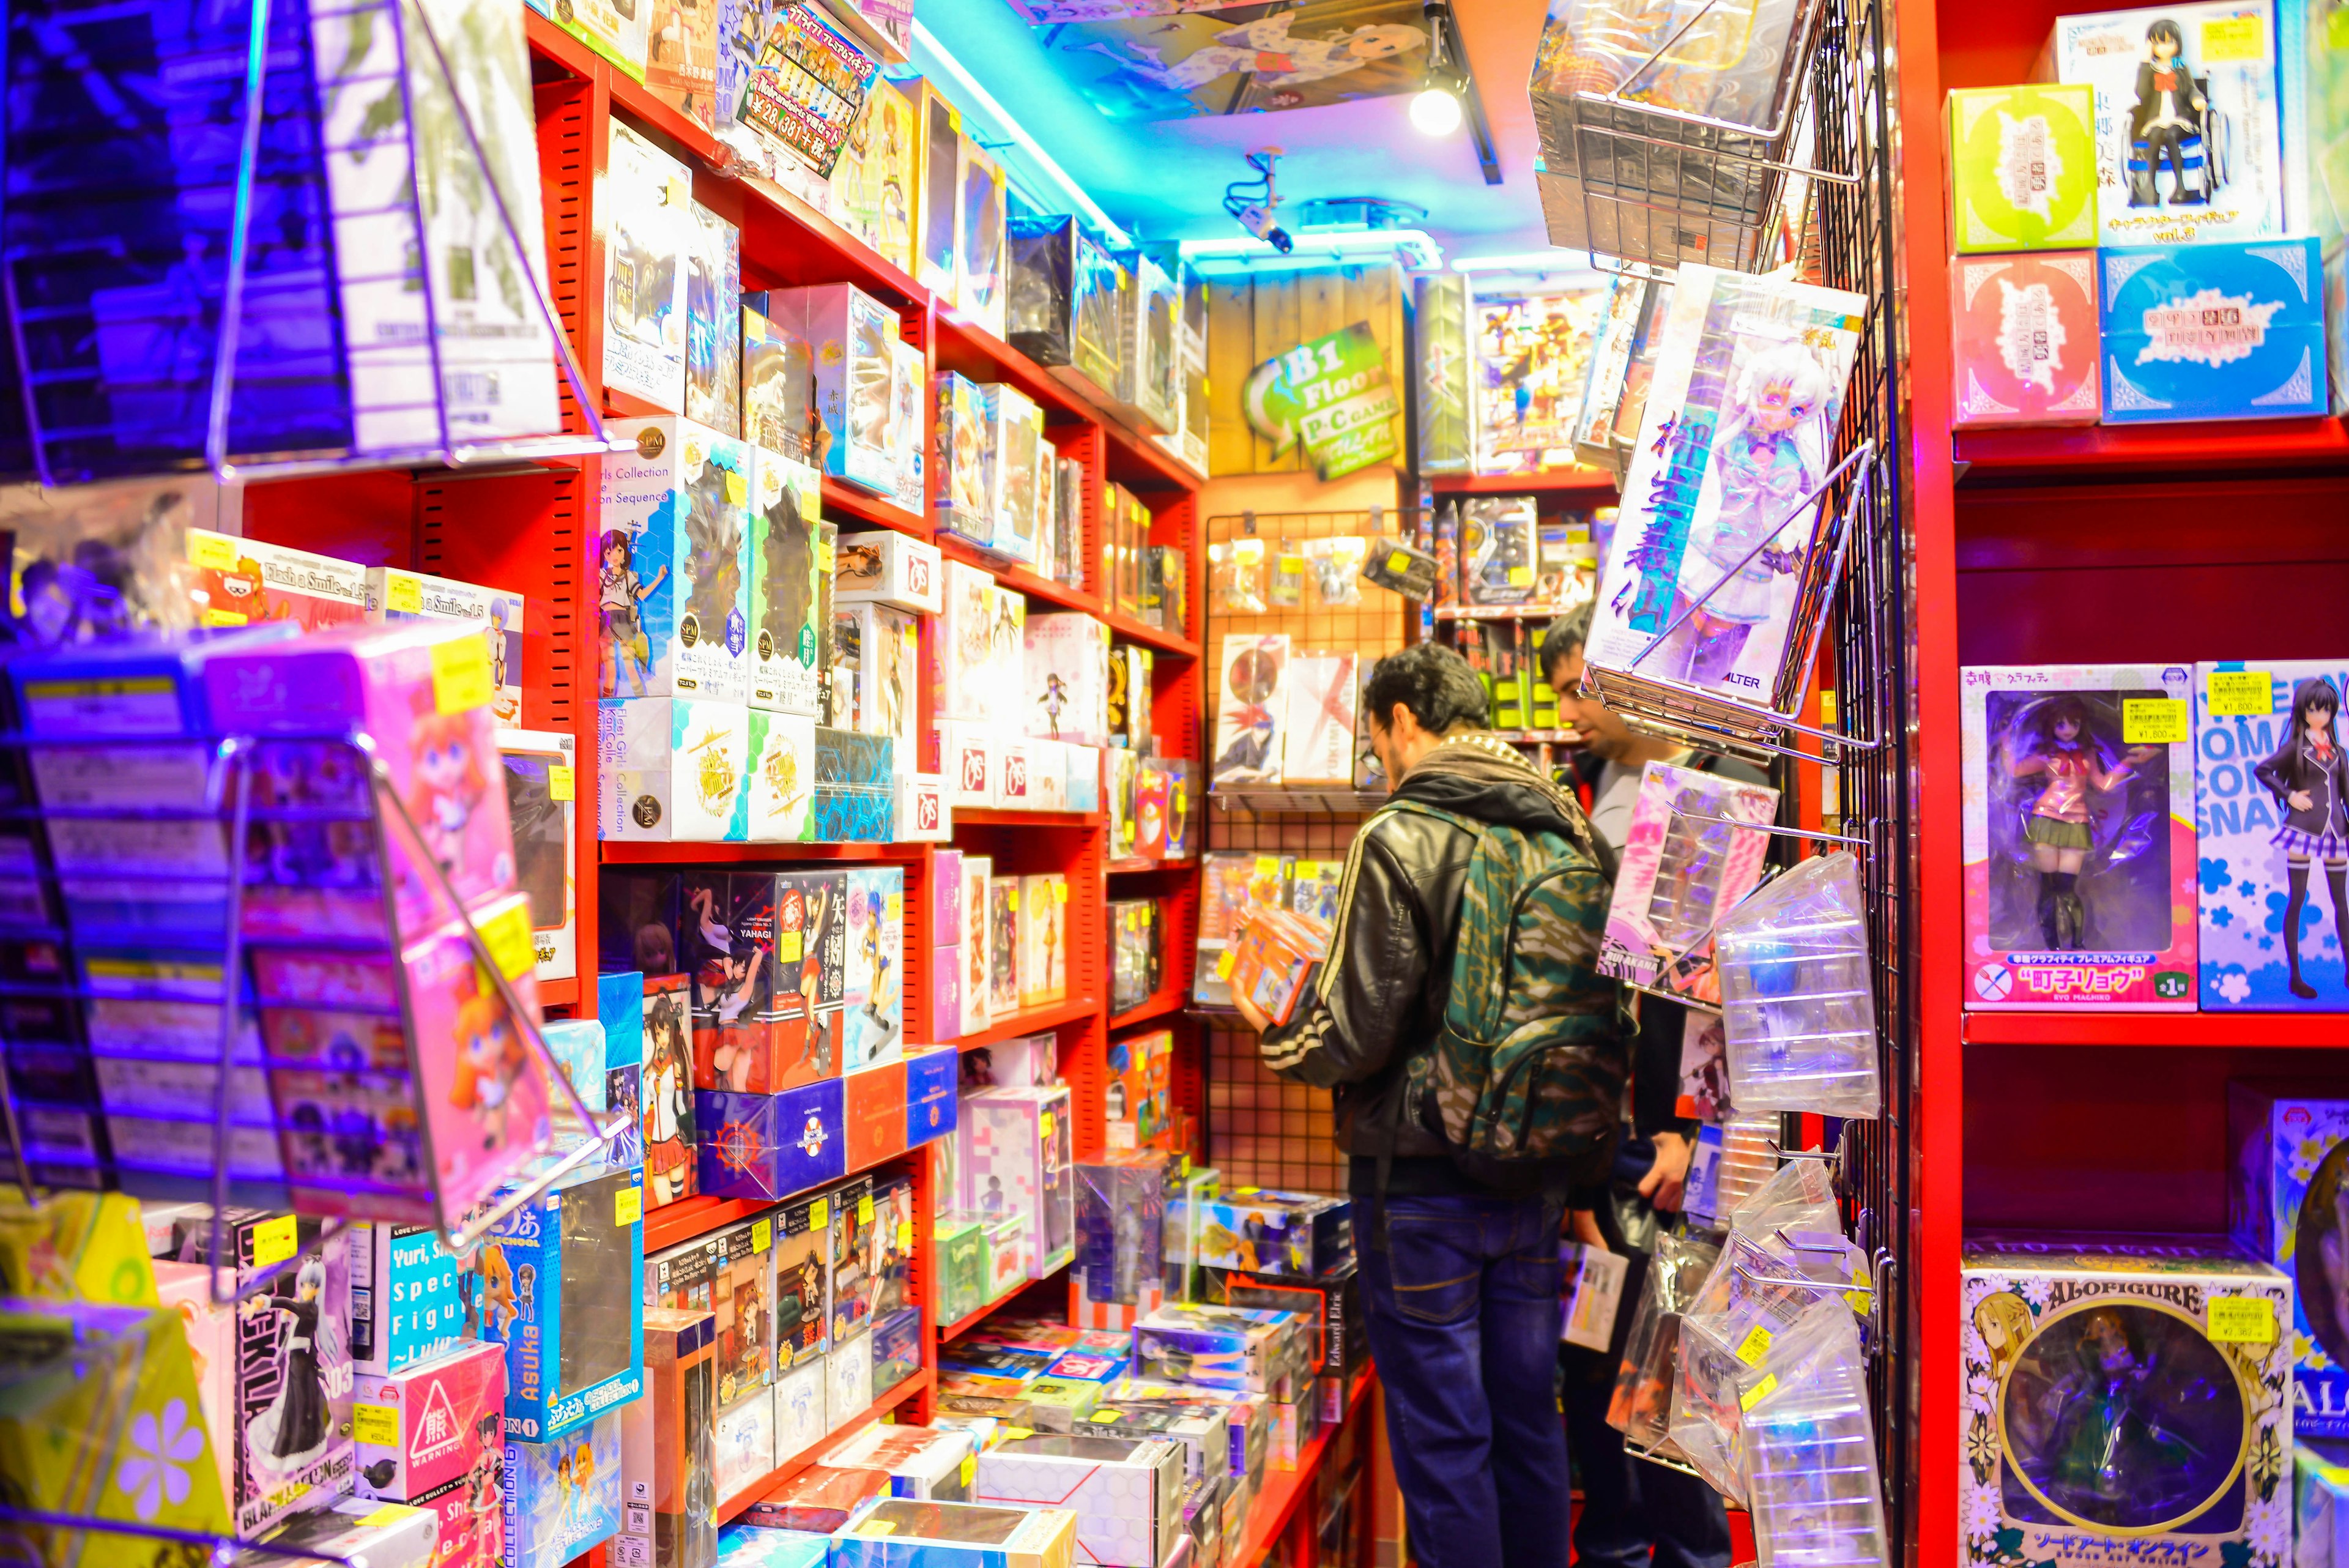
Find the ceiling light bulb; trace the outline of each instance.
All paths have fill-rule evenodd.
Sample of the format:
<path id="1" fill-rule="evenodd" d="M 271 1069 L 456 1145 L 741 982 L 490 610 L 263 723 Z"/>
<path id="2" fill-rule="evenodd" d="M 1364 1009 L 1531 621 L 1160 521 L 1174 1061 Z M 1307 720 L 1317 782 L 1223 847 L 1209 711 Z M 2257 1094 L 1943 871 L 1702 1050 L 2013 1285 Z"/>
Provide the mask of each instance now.
<path id="1" fill-rule="evenodd" d="M 1463 116 L 1460 102 L 1453 93 L 1440 87 L 1431 87 L 1413 98 L 1410 111 L 1413 123 L 1423 135 L 1438 137 L 1450 134 L 1460 127 Z"/>

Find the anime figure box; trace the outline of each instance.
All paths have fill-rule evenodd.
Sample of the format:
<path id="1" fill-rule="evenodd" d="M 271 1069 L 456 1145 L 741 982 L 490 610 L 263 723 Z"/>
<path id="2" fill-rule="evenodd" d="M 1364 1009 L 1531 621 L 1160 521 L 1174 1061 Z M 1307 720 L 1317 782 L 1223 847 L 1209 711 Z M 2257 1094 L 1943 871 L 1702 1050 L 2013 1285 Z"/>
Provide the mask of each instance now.
<path id="1" fill-rule="evenodd" d="M 1961 1269 L 1964 1460 L 1957 1476 L 1965 1562 L 1983 1568 L 2019 1562 L 2083 1568 L 2167 1557 L 2252 1568 L 2284 1568 L 2292 1532 L 2292 1282 L 2270 1267 L 2240 1257 L 2217 1238 L 1980 1236 L 1968 1241 Z"/>
<path id="2" fill-rule="evenodd" d="M 505 1486 L 506 1568 L 558 1568 L 617 1533 L 622 1515 L 622 1411 L 615 1408 L 559 1438 L 534 1442 L 510 1436 L 505 1446 Z"/>
<path id="3" fill-rule="evenodd" d="M 2349 976 L 2343 962 L 2349 947 L 2349 756 L 2343 752 L 2339 714 L 2349 682 L 2349 659 L 2205 663 L 2196 670 L 2194 695 L 2201 1009 L 2335 1012 L 2349 1010 Z"/>
<path id="4" fill-rule="evenodd" d="M 1861 295 L 1692 265 L 1680 268 L 1616 530 L 1609 545 L 1588 647 L 1589 666 L 1630 682 L 1668 682 L 1784 711 L 1803 686 L 1837 560 L 1833 514 L 1815 498 L 1835 463 L 1834 436 L 1868 303 Z"/>
<path id="5" fill-rule="evenodd" d="M 744 842 L 749 832 L 750 711 L 738 702 L 657 698 L 605 699 L 598 705 L 598 834 L 601 838 L 667 842 Z"/>
<path id="6" fill-rule="evenodd" d="M 671 696 L 744 702 L 750 695 L 748 649 L 749 514 L 752 476 L 751 449 L 737 439 L 682 419 L 639 419 L 613 421 L 608 433 L 635 443 L 633 452 L 606 454 L 603 462 L 596 560 L 604 698 Z"/>
<path id="7" fill-rule="evenodd" d="M 2349 1438 L 2349 1204 L 2344 1172 L 2349 1172 L 2349 1098 L 2302 1093 L 2284 1084 L 2238 1080 L 2228 1085 L 2228 1134 L 2234 1165 L 2229 1189 L 2230 1233 L 2248 1255 L 2273 1264 L 2292 1276 L 2293 1432 L 2300 1437 Z"/>
<path id="8" fill-rule="evenodd" d="M 2247 240 L 2285 233 L 2282 103 L 2277 82 L 2277 18 L 2271 0 L 2212 0 L 2207 3 L 2057 17 L 2035 76 L 2042 79 L 2094 88 L 2099 248 Z"/>
<path id="9" fill-rule="evenodd" d="M 1966 1006 L 1973 1008 L 2061 1006 L 2125 1011 L 2191 1011 L 2195 1005 L 2197 850 L 2193 821 L 2186 811 L 2191 787 L 2190 666 L 1971 667 L 1961 671 Z"/>
<path id="10" fill-rule="evenodd" d="M 751 449 L 753 502 L 746 513 L 749 639 L 747 693 L 750 706 L 813 719 L 819 717 L 827 619 L 819 617 L 823 572 L 821 474 L 815 467 L 761 446 Z"/>
<path id="11" fill-rule="evenodd" d="M 2091 128 L 2095 118 L 2095 89 L 2085 85 L 2032 85 L 1953 90 L 1947 97 L 1947 161 L 1953 247 L 1960 254 L 2090 249 L 2097 239 L 2097 161 Z"/>
<path id="12" fill-rule="evenodd" d="M 2329 410 L 2323 278 L 2316 240 L 2279 238 L 2251 242 L 2101 250 L 2098 254 L 2103 315 L 2104 423 L 2121 423 L 2323 414 Z"/>
<path id="13" fill-rule="evenodd" d="M 642 1392 L 641 1314 L 643 1172 L 629 1170 L 605 1174 L 544 1195 L 507 1216 L 475 1254 L 471 1288 L 483 1337 L 509 1347 L 506 1434 L 528 1446 L 551 1442 L 636 1398 Z M 514 1484 L 509 1442 L 509 1487 Z M 600 1428 L 591 1446 L 603 1446 Z M 616 1418 L 610 1441 L 618 1442 Z"/>

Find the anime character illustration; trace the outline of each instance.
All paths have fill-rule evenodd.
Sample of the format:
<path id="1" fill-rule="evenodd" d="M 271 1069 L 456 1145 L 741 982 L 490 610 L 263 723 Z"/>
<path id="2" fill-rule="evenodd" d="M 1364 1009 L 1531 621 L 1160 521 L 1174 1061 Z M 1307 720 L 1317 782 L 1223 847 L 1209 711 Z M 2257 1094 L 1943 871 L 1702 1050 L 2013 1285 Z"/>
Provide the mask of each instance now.
<path id="1" fill-rule="evenodd" d="M 758 1276 L 754 1274 L 740 1285 L 735 1297 L 736 1330 L 733 1362 L 740 1386 L 746 1387 L 761 1379 L 767 1368 L 766 1346 L 772 1328 L 771 1317 L 761 1297 Z"/>
<path id="2" fill-rule="evenodd" d="M 1069 694 L 1063 678 L 1056 672 L 1046 674 L 1043 692 L 1038 700 L 1038 704 L 1043 709 L 1050 725 L 1050 738 L 1056 739 L 1060 738 L 1059 719 L 1067 703 Z"/>
<path id="3" fill-rule="evenodd" d="M 605 530 L 602 539 L 599 602 L 600 628 L 606 656 L 601 681 L 601 696 L 620 697 L 620 672 L 626 670 L 637 697 L 646 696 L 652 666 L 652 650 L 639 614 L 642 602 L 658 589 L 667 574 L 667 565 L 658 568 L 650 583 L 640 583 L 633 564 L 634 538 L 626 529 Z"/>
<path id="4" fill-rule="evenodd" d="M 2196 75 L 2186 57 L 2183 31 L 2176 21 L 2165 17 L 2150 23 L 2146 33 L 2146 57 L 2137 70 L 2127 161 L 2130 207 L 2163 205 L 2159 180 L 2162 164 L 2167 163 L 2172 175 L 2168 206 L 2207 204 L 2216 186 L 2209 153 L 2207 78 Z"/>
<path id="5" fill-rule="evenodd" d="M 444 871 L 454 872 L 462 859 L 466 830 L 488 793 L 488 778 L 474 750 L 470 712 L 421 712 L 415 718 L 410 733 L 414 759 L 407 808 L 417 827 L 424 849 Z"/>
<path id="6" fill-rule="evenodd" d="M 789 647 L 778 647 L 773 654 L 803 663 L 812 663 L 812 638 L 806 630 L 815 598 L 813 530 L 804 522 L 796 491 L 787 483 L 766 511 L 766 526 L 761 546 L 761 578 L 762 624 L 770 636 L 792 638 Z"/>
<path id="7" fill-rule="evenodd" d="M 776 1315 L 778 1368 L 789 1366 L 801 1349 L 808 1324 L 816 1324 L 816 1335 L 821 1338 L 824 1311 L 823 1264 L 811 1251 L 796 1266 L 778 1270 Z"/>
<path id="8" fill-rule="evenodd" d="M 1237 706 L 1226 707 L 1218 719 L 1218 730 L 1231 735 L 1213 765 L 1216 783 L 1260 779 L 1278 763 L 1278 725 L 1268 703 L 1279 688 L 1282 659 L 1278 648 L 1244 650 L 1231 662 L 1225 678 L 1227 699 Z"/>
<path id="9" fill-rule="evenodd" d="M 2021 1296 L 2010 1291 L 2001 1291 L 1985 1297 L 1977 1306 L 1971 1319 L 1991 1356 L 1991 1375 L 1993 1384 L 2001 1382 L 2033 1331 L 2033 1320 L 2030 1308 Z"/>
<path id="10" fill-rule="evenodd" d="M 477 1451 L 463 1480 L 466 1506 L 454 1518 L 443 1517 L 441 1527 L 443 1533 L 435 1559 L 436 1568 L 486 1568 L 502 1559 L 502 1417 L 493 1412 L 476 1420 L 474 1437 Z"/>
<path id="11" fill-rule="evenodd" d="M 1358 26 L 1329 38 L 1292 36 L 1293 13 L 1284 12 L 1216 32 L 1213 43 L 1175 62 L 1167 61 L 1161 47 L 1132 43 L 1123 52 L 1100 40 L 1082 47 L 1169 90 L 1187 95 L 1229 75 L 1244 75 L 1278 98 L 1281 91 L 1348 75 L 1370 65 L 1428 47 L 1426 29 L 1398 23 Z"/>
<path id="12" fill-rule="evenodd" d="M 468 1286 L 467 1318 L 469 1325 L 489 1339 L 503 1341 L 520 1318 L 514 1278 L 504 1251 L 493 1243 L 485 1243 L 477 1250 L 471 1268 L 462 1276 Z"/>
<path id="13" fill-rule="evenodd" d="M 728 485 L 740 477 L 738 471 L 725 467 L 713 457 L 700 482 L 688 488 L 684 532 L 695 576 L 683 612 L 698 620 L 703 637 L 738 649 L 742 643 L 740 602 L 742 587 L 743 523 L 740 507 L 727 504 Z"/>
<path id="14" fill-rule="evenodd" d="M 528 1052 L 502 1002 L 493 991 L 478 990 L 459 1006 L 457 1023 L 458 1059 L 450 1104 L 472 1115 L 485 1150 L 498 1150 L 505 1146 L 513 1089 L 528 1064 Z"/>
<path id="15" fill-rule="evenodd" d="M 737 937 L 697 969 L 694 982 L 696 1013 L 712 1018 L 719 1036 L 710 1062 L 722 1087 L 734 1092 L 749 1091 L 761 1054 L 744 1032 L 744 1014 L 752 1011 L 758 1000 L 768 956 L 763 945 L 749 938 Z"/>
<path id="16" fill-rule="evenodd" d="M 872 976 L 867 1002 L 864 1010 L 876 1030 L 875 1054 L 886 1050 L 898 1031 L 885 1017 L 895 996 L 895 967 L 886 945 L 882 941 L 884 915 L 877 898 L 870 918 L 864 921 L 860 959 Z"/>
<path id="17" fill-rule="evenodd" d="M 2291 1267 L 2296 1298 L 2318 1348 L 2338 1366 L 2349 1359 L 2349 1140 L 2333 1145 L 2310 1177 L 2294 1229 Z"/>
<path id="18" fill-rule="evenodd" d="M 1836 389 L 1824 366 L 1800 343 L 1784 343 L 1761 350 L 1749 359 L 1737 379 L 1732 409 L 1712 449 L 1720 497 L 1702 541 L 1693 538 L 1676 587 L 1674 616 L 1690 612 L 1677 637 L 1681 661 L 1676 673 L 1700 686 L 1717 684 L 1733 669 L 1754 628 L 1771 619 L 1775 577 L 1796 573 L 1805 557 L 1797 504 L 1825 478 L 1829 434 L 1821 418 Z"/>
<path id="19" fill-rule="evenodd" d="M 2302 978 L 2301 943 L 2312 866 L 2321 861 L 2334 915 L 2335 939 L 2349 970 L 2349 764 L 2336 730 L 2342 695 L 2329 679 L 2315 676 L 2296 683 L 2288 722 L 2276 752 L 2252 767 L 2252 776 L 2274 796 L 2282 820 L 2271 841 L 2285 860 L 2288 897 L 2283 929 L 2292 993 L 2311 1000 L 2319 993 Z"/>
<path id="20" fill-rule="evenodd" d="M 2086 708 L 2077 698 L 2059 697 L 2039 706 L 2026 722 L 2030 732 L 2007 765 L 2011 778 L 2042 780 L 2027 805 L 2024 834 L 2039 882 L 2037 914 L 2043 939 L 2049 950 L 2075 950 L 2084 946 L 2085 907 L 2075 888 L 2086 857 L 2095 845 L 2090 793 L 2108 793 L 2137 775 L 2137 769 L 2160 753 L 2161 747 L 2143 745 L 2128 749 L 2116 763 L 2107 764 L 2102 742 L 2091 732 Z"/>
<path id="21" fill-rule="evenodd" d="M 488 618 L 487 643 L 491 666 L 491 685 L 493 696 L 493 711 L 502 722 L 512 723 L 519 716 L 519 703 L 506 694 L 509 674 L 509 640 L 513 612 L 510 601 L 502 596 L 492 598 Z"/>
<path id="22" fill-rule="evenodd" d="M 819 1074 L 828 1072 L 831 1064 L 831 1035 L 819 1015 L 824 944 L 830 936 L 830 925 L 837 917 L 829 888 L 820 886 L 807 899 L 802 957 L 797 988 L 802 999 L 802 1017 L 806 1021 L 799 1055 L 793 1064 L 795 1071 L 813 1061 Z"/>
<path id="23" fill-rule="evenodd" d="M 312 1254 L 296 1270 L 292 1289 L 253 1297 L 239 1309 L 248 1318 L 275 1314 L 284 1336 L 279 1346 L 279 1377 L 277 1397 L 246 1425 L 246 1451 L 254 1469 L 271 1476 L 288 1474 L 323 1455 L 336 1432 L 321 1366 L 340 1359 L 339 1330 L 333 1314 L 323 1309 L 327 1271 L 322 1258 Z"/>
<path id="24" fill-rule="evenodd" d="M 693 1194 L 695 1188 L 693 1088 L 687 1019 L 679 997 L 672 990 L 648 999 L 645 1016 L 646 1051 L 643 1120 L 644 1152 L 648 1207 L 659 1207 Z"/>

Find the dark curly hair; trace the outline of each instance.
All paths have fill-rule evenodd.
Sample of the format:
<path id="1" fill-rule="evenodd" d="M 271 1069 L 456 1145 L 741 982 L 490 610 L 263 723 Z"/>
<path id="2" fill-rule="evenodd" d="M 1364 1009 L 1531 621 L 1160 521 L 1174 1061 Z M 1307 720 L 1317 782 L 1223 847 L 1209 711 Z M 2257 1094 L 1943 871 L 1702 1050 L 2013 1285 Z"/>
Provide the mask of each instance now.
<path id="1" fill-rule="evenodd" d="M 1383 657 L 1372 665 L 1364 691 L 1371 722 L 1384 731 L 1397 704 L 1408 710 L 1422 728 L 1437 736 L 1458 726 L 1485 727 L 1489 723 L 1489 701 L 1484 687 L 1465 659 L 1450 647 L 1423 641 Z"/>

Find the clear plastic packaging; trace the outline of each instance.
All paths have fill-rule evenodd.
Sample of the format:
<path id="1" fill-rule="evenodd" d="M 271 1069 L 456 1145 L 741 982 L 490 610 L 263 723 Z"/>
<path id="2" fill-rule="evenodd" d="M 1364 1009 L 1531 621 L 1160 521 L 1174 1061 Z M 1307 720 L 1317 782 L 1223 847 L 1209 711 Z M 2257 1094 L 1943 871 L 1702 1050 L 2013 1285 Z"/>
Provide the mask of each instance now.
<path id="1" fill-rule="evenodd" d="M 1733 1103 L 1744 1111 L 1810 1112 L 1847 1118 L 1875 1119 L 1882 1110 L 1877 1039 L 1861 883 L 1856 857 L 1842 852 L 1811 858 L 1751 895 L 1723 918 L 1715 932 L 1716 967 L 1722 987 L 1725 1052 Z"/>
<path id="2" fill-rule="evenodd" d="M 1307 574 L 1306 554 L 1312 543 L 1283 539 L 1273 557 L 1267 587 L 1267 598 L 1269 605 L 1279 609 L 1299 609 L 1304 606 Z"/>
<path id="3" fill-rule="evenodd" d="M 1782 1131 L 1779 1114 L 1733 1112 L 1721 1122 L 1722 1146 L 1717 1180 L 1717 1213 L 1727 1216 L 1771 1179 L 1778 1158 L 1772 1146 Z"/>
<path id="4" fill-rule="evenodd" d="M 1713 939 L 1716 922 L 1753 889 L 1762 874 L 1770 837 L 1756 826 L 1772 821 L 1779 801 L 1776 790 L 1661 762 L 1646 763 L 1621 858 L 1599 965 L 1600 971 L 1640 987 L 1710 1003 L 1719 997 Z"/>
<path id="5" fill-rule="evenodd" d="M 1623 1434 L 1628 1446 L 1661 1459 L 1678 1459 L 1667 1431 L 1672 1390 L 1679 1379 L 1680 1319 L 1710 1274 L 1721 1254 L 1720 1245 L 1700 1237 L 1660 1234 L 1638 1301 L 1607 1417 L 1609 1424 Z"/>
<path id="6" fill-rule="evenodd" d="M 1223 614 L 1264 614 L 1268 608 L 1265 581 L 1265 545 L 1261 539 L 1240 539 L 1209 545 L 1211 592 L 1215 607 Z"/>
<path id="7" fill-rule="evenodd" d="M 1737 1233 L 1763 1237 L 1779 1230 L 1837 1231 L 1840 1223 L 1829 1170 L 1825 1161 L 1800 1158 L 1788 1161 L 1744 1199 L 1728 1210 L 1729 1230 Z"/>
<path id="8" fill-rule="evenodd" d="M 1760 1564 L 1799 1568 L 1830 1564 L 1860 1568 L 1892 1561 L 1882 1511 L 1882 1487 L 1860 1341 L 1848 1316 L 1824 1303 L 1806 1311 L 1774 1350 L 1764 1378 L 1744 1397 L 1745 1489 Z"/>
<path id="9" fill-rule="evenodd" d="M 1361 603 L 1359 575 L 1368 552 L 1368 540 L 1361 535 L 1345 535 L 1311 541 L 1307 547 L 1317 607 L 1323 608 L 1354 608 Z"/>
<path id="10" fill-rule="evenodd" d="M 1813 6 L 1802 0 L 1554 0 L 1537 54 L 1536 92 L 1619 92 L 1627 99 L 1760 130 L 1769 129 L 1794 91 L 1800 58 L 1789 58 L 1803 40 Z"/>
<path id="11" fill-rule="evenodd" d="M 1040 216 L 1016 215 L 1009 223 L 1009 282 L 1007 312 L 1007 340 L 1041 367 L 1062 366 L 1071 363 L 1074 339 L 1073 292 L 1079 239 L 1075 217 L 1067 215 Z"/>

